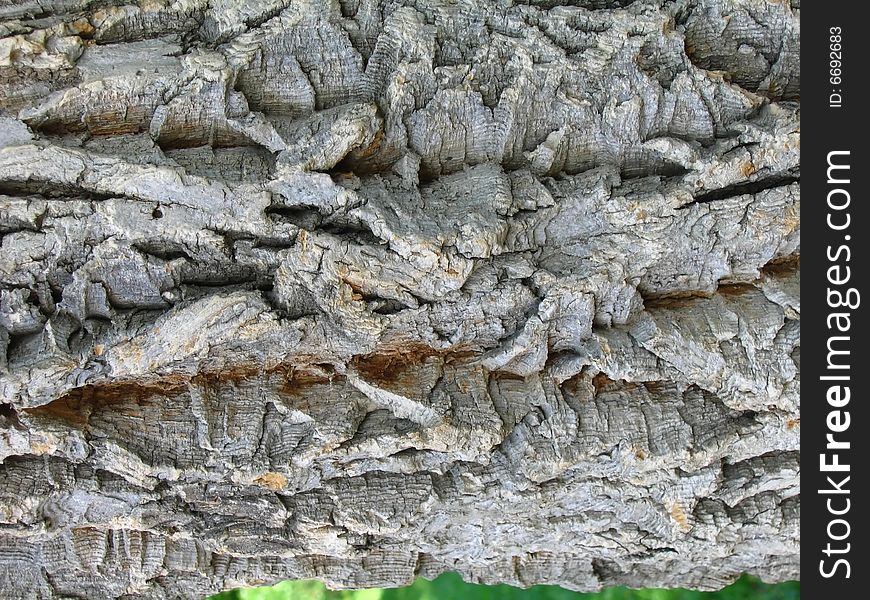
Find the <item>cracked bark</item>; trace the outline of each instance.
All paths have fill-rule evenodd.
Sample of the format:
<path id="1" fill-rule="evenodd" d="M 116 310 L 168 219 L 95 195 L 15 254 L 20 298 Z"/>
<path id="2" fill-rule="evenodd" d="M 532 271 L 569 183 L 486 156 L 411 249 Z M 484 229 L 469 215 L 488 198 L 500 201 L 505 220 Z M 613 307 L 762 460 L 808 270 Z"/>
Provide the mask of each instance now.
<path id="1" fill-rule="evenodd" d="M 772 582 L 799 575 L 799 4 L 769 0 L 613 0 L 512 2 L 353 0 L 337 2 L 157 0 L 128 5 L 110 0 L 0 1 L 0 294 L 0 595 L 7 597 L 197 598 L 223 588 L 316 577 L 335 587 L 395 586 L 453 569 L 472 581 L 562 585 L 584 591 L 612 585 L 719 588 L 746 570 Z"/>

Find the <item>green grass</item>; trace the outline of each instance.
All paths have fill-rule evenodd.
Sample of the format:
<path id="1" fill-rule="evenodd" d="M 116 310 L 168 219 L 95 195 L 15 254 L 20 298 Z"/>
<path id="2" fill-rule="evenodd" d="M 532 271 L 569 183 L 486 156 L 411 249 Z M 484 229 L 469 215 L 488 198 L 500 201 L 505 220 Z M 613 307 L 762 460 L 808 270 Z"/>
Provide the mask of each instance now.
<path id="1" fill-rule="evenodd" d="M 432 581 L 419 579 L 412 585 L 403 588 L 344 591 L 329 591 L 322 583 L 311 581 L 287 581 L 271 587 L 232 590 L 214 596 L 209 600 L 800 600 L 800 583 L 795 581 L 774 585 L 768 585 L 746 575 L 730 586 L 717 592 L 701 592 L 677 589 L 673 590 L 652 589 L 640 590 L 631 590 L 624 588 L 611 588 L 598 593 L 582 593 L 572 592 L 556 586 L 540 585 L 525 590 L 506 585 L 479 585 L 465 583 L 456 573 L 446 573 Z"/>

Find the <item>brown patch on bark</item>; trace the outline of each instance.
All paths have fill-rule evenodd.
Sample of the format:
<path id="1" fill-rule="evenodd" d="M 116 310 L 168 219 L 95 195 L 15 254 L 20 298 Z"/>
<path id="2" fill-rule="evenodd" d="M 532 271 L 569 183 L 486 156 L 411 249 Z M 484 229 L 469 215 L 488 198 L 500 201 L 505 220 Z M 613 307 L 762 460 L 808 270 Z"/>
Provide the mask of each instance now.
<path id="1" fill-rule="evenodd" d="M 367 355 L 357 357 L 348 365 L 362 378 L 371 384 L 396 391 L 417 390 L 420 386 L 422 380 L 432 375 L 432 369 L 436 369 L 443 365 L 468 362 L 476 353 L 466 350 L 452 349 L 447 351 L 434 349 L 424 344 L 404 344 L 395 346 L 383 347 L 377 351 Z"/>
<path id="2" fill-rule="evenodd" d="M 716 292 L 722 295 L 730 297 L 739 296 L 757 289 L 753 286 L 749 284 L 739 283 L 729 284 L 721 285 Z"/>
<path id="3" fill-rule="evenodd" d="M 379 352 L 356 358 L 352 361 L 352 366 L 367 381 L 401 387 L 412 386 L 417 379 L 416 368 L 421 366 L 430 359 L 439 355 L 438 351 L 422 344 L 420 345 L 408 346 L 392 352 Z"/>
<path id="4" fill-rule="evenodd" d="M 702 300 L 706 300 L 712 297 L 712 294 L 708 294 L 700 291 L 687 291 L 685 292 L 676 292 L 669 294 L 643 297 L 645 309 L 679 309 L 684 308 Z"/>
<path id="5" fill-rule="evenodd" d="M 217 387 L 224 384 L 238 382 L 253 378 L 263 374 L 263 370 L 257 367 L 251 366 L 234 366 L 229 368 L 218 370 L 201 372 L 191 378 L 190 382 L 205 387 Z"/>
<path id="6" fill-rule="evenodd" d="M 254 479 L 254 482 L 259 485 L 273 491 L 277 491 L 283 489 L 287 486 L 288 481 L 287 477 L 280 473 L 274 472 L 267 472 Z"/>
<path id="7" fill-rule="evenodd" d="M 186 382 L 179 378 L 166 378 L 162 380 L 145 383 L 130 381 L 87 385 L 69 391 L 51 402 L 40 406 L 23 408 L 22 410 L 31 415 L 58 419 L 80 428 L 86 427 L 89 419 L 95 408 L 126 403 L 146 404 L 155 396 L 165 397 L 181 393 L 186 389 Z"/>
<path id="8" fill-rule="evenodd" d="M 678 502 L 672 502 L 674 503 L 669 503 L 668 508 L 670 514 L 673 519 L 683 531 L 687 531 L 690 527 L 687 516 L 685 512 Z"/>
<path id="9" fill-rule="evenodd" d="M 108 406 L 117 406 L 122 410 L 124 405 L 144 405 L 150 403 L 155 397 L 166 398 L 184 393 L 190 384 L 194 384 L 209 388 L 214 388 L 256 377 L 262 373 L 261 369 L 253 367 L 234 367 L 230 368 L 200 373 L 192 377 L 180 376 L 169 376 L 145 382 L 132 380 L 90 384 L 73 389 L 50 402 L 41 406 L 22 408 L 30 415 L 58 419 L 80 428 L 86 427 L 91 414 L 96 410 Z"/>
<path id="10" fill-rule="evenodd" d="M 790 256 L 774 259 L 768 263 L 761 269 L 762 273 L 774 277 L 780 277 L 790 275 L 800 270 L 800 255 L 790 255 Z"/>
<path id="11" fill-rule="evenodd" d="M 363 289 L 363 284 L 360 282 L 355 280 L 348 276 L 346 276 L 341 278 L 341 281 L 345 284 L 349 286 L 352 292 L 351 295 L 352 300 L 357 301 L 363 301 L 365 298 L 365 293 Z"/>
<path id="12" fill-rule="evenodd" d="M 274 374 L 281 378 L 278 390 L 283 394 L 298 395 L 301 390 L 316 385 L 323 385 L 338 380 L 344 381 L 344 377 L 333 373 L 333 365 L 293 365 L 283 364 L 269 371 L 270 374 Z"/>
<path id="13" fill-rule="evenodd" d="M 69 23 L 68 26 L 72 33 L 79 36 L 84 39 L 92 37 L 95 32 L 95 28 L 94 27 L 87 18 L 81 17 Z"/>
<path id="14" fill-rule="evenodd" d="M 524 376 L 509 372 L 499 371 L 495 371 L 490 374 L 490 379 L 497 381 L 506 381 L 510 380 L 517 381 L 525 381 L 526 378 Z"/>
<path id="15" fill-rule="evenodd" d="M 715 293 L 710 294 L 699 291 L 694 291 L 680 292 L 658 296 L 644 296 L 644 305 L 645 309 L 657 309 L 676 310 L 685 308 L 700 301 L 708 300 L 718 294 L 730 297 L 738 296 L 756 289 L 752 284 L 746 283 L 721 283 Z"/>
<path id="16" fill-rule="evenodd" d="M 600 372 L 592 378 L 592 384 L 596 394 L 600 392 L 605 388 L 610 386 L 616 382 L 611 379 L 603 372 Z"/>
<path id="17" fill-rule="evenodd" d="M 464 348 L 455 348 L 448 350 L 439 350 L 420 343 L 398 343 L 394 345 L 384 346 L 369 354 L 355 357 L 351 362 L 351 366 L 366 380 L 387 383 L 400 382 L 405 376 L 404 372 L 410 369 L 421 367 L 435 357 L 445 364 L 468 362 L 471 358 L 480 354 Z"/>
<path id="18" fill-rule="evenodd" d="M 384 129 L 382 128 L 376 132 L 371 144 L 364 148 L 359 148 L 352 151 L 351 156 L 352 160 L 362 161 L 371 157 L 378 151 L 385 136 Z"/>

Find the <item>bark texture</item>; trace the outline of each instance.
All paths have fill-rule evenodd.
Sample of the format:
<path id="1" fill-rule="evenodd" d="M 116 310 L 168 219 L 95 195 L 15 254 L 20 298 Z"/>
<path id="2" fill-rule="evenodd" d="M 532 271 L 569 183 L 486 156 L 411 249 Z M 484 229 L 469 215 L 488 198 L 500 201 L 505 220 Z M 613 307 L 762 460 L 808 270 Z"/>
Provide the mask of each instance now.
<path id="1" fill-rule="evenodd" d="M 799 576 L 799 4 L 797 0 L 538 0 L 527 2 L 468 0 L 141 0 L 0 0 L 0 370 L 0 594 L 5 598 L 197 598 L 223 588 L 316 577 L 335 587 L 396 586 L 453 569 L 472 581 L 559 584 L 584 591 L 612 585 L 719 588 L 746 570 L 772 582 Z"/>

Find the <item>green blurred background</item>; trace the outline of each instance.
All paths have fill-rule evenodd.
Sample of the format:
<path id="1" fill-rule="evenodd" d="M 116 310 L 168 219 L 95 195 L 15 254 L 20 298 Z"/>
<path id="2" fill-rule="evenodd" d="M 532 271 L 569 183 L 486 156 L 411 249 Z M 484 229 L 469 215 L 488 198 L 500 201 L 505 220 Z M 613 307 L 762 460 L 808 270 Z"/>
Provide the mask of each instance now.
<path id="1" fill-rule="evenodd" d="M 730 586 L 717 592 L 700 592 L 684 590 L 663 590 L 659 589 L 631 590 L 624 588 L 611 588 L 599 593 L 576 593 L 556 586 L 538 585 L 525 590 L 505 585 L 479 585 L 465 583 L 456 573 L 445 573 L 433 581 L 419 579 L 412 585 L 403 588 L 344 591 L 329 591 L 322 583 L 311 581 L 287 581 L 272 587 L 267 587 L 233 590 L 212 596 L 211 600 L 558 600 L 800 600 L 800 583 L 795 581 L 774 585 L 767 585 L 755 578 L 745 576 Z"/>

